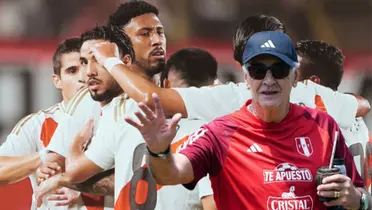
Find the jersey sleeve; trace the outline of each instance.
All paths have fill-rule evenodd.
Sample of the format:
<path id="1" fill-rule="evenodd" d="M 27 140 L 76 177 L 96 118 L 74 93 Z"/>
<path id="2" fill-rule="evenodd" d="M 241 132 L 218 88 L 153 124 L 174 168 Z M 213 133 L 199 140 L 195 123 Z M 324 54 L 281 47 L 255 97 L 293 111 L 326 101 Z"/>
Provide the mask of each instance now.
<path id="1" fill-rule="evenodd" d="M 6 141 L 1 145 L 0 150 L 0 156 L 21 156 L 29 154 L 36 152 L 40 149 L 41 145 L 37 124 L 36 116 L 32 114 L 23 118 L 23 119 L 19 121 L 12 131 L 7 137 Z"/>
<path id="2" fill-rule="evenodd" d="M 199 194 L 199 199 L 201 200 L 203 197 L 213 195 L 213 190 L 211 184 L 211 182 L 209 178 L 209 175 L 207 175 L 207 176 L 203 178 L 199 181 L 197 185 Z"/>
<path id="3" fill-rule="evenodd" d="M 358 104 L 357 99 L 353 96 L 348 94 L 344 94 L 333 90 L 329 88 L 313 83 L 314 88 L 315 86 L 316 94 L 322 98 L 323 102 L 328 114 L 332 116 L 335 120 L 339 126 L 345 129 L 350 128 L 354 122 L 358 108 Z"/>
<path id="4" fill-rule="evenodd" d="M 229 114 L 239 109 L 243 106 L 245 102 L 251 98 L 251 94 L 244 83 L 235 84 L 230 82 L 229 84 L 198 88 L 194 87 L 186 88 L 174 88 L 181 96 L 184 102 L 187 112 L 189 119 L 199 119 L 203 120 L 210 121 L 216 118 L 224 115 Z"/>
<path id="5" fill-rule="evenodd" d="M 354 162 L 353 157 L 351 153 L 346 144 L 345 139 L 340 129 L 334 121 L 333 122 L 333 130 L 331 134 L 332 141 L 334 141 L 336 130 L 338 133 L 338 139 L 336 148 L 335 157 L 344 159 L 347 173 L 347 176 L 350 177 L 353 183 L 356 187 L 365 187 L 363 180 L 358 172 Z"/>
<path id="6" fill-rule="evenodd" d="M 61 120 L 48 146 L 49 150 L 57 153 L 65 157 L 66 157 L 69 149 L 69 147 L 78 132 L 79 132 L 83 125 L 79 124 L 72 116 L 66 115 Z"/>
<path id="7" fill-rule="evenodd" d="M 203 178 L 208 173 L 211 177 L 216 176 L 221 169 L 224 161 L 224 157 L 228 154 L 227 153 L 228 146 L 226 133 L 228 133 L 228 129 L 223 126 L 219 125 L 215 120 L 207 125 L 202 126 L 201 128 L 189 136 L 187 141 L 182 145 L 180 147 L 177 151 L 187 157 L 191 163 L 193 170 L 194 176 L 194 180 L 190 183 L 184 185 L 186 188 L 191 190 L 194 189 L 199 180 Z"/>

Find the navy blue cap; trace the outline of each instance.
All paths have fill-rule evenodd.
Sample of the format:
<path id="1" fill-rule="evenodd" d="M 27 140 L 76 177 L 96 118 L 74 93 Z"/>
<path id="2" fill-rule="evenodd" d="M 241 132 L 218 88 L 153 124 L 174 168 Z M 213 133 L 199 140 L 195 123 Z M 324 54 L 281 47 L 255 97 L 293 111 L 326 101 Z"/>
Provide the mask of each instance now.
<path id="1" fill-rule="evenodd" d="M 247 42 L 244 50 L 242 60 L 244 64 L 253 58 L 259 55 L 267 54 L 275 56 L 279 58 L 292 67 L 294 67 L 298 62 L 296 51 L 291 39 L 287 34 L 281 32 L 271 31 L 263 31 L 265 32 L 260 32 L 253 34 Z"/>

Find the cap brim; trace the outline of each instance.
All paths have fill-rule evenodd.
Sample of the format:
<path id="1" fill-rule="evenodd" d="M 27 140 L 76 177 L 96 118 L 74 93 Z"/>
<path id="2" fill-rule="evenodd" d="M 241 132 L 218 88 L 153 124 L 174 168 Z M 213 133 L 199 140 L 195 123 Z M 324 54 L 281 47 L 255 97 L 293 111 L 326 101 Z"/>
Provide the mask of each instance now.
<path id="1" fill-rule="evenodd" d="M 262 55 L 271 55 L 276 57 L 280 59 L 286 63 L 290 66 L 293 67 L 297 62 L 291 59 L 284 55 L 279 53 L 266 51 L 267 52 L 261 52 L 255 53 L 248 57 L 243 61 L 244 64 L 248 62 L 250 60 L 257 56 Z"/>

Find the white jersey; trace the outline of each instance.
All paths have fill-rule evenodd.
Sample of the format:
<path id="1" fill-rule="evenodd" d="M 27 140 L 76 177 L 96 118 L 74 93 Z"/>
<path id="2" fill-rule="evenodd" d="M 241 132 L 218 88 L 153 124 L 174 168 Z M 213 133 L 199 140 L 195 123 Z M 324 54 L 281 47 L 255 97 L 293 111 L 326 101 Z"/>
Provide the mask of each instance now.
<path id="1" fill-rule="evenodd" d="M 0 156 L 22 156 L 38 152 L 48 145 L 59 123 L 65 114 L 64 104 L 61 102 L 45 110 L 42 110 L 36 113 L 28 115 L 19 121 L 0 148 Z M 34 191 L 37 187 L 36 174 L 34 171 L 29 177 L 32 188 Z M 32 210 L 36 209 L 36 202 L 33 200 L 31 207 Z M 50 209 L 67 209 L 67 207 L 58 207 Z M 47 208 L 38 208 L 41 210 L 48 209 Z"/>
<path id="2" fill-rule="evenodd" d="M 186 88 L 174 88 L 181 95 L 187 110 L 188 118 L 195 119 L 202 119 L 207 121 L 211 121 L 217 117 L 229 114 L 241 108 L 247 100 L 251 99 L 251 93 L 247 88 L 246 83 L 233 84 L 235 83 L 227 83 L 229 84 L 210 87 L 194 88 L 196 87 Z M 316 108 L 315 99 L 317 95 L 320 95 L 323 100 L 326 107 L 332 107 L 329 112 L 329 113 L 336 121 L 340 127 L 345 129 L 350 128 L 354 121 L 358 105 L 355 97 L 347 94 L 343 94 L 338 92 L 314 83 L 310 81 L 299 82 L 296 87 L 291 90 L 290 101 L 293 103 L 303 105 L 312 108 Z"/>
<path id="3" fill-rule="evenodd" d="M 143 209 L 150 210 L 191 210 L 202 209 L 200 199 L 205 196 L 212 195 L 213 193 L 209 179 L 205 178 L 199 182 L 197 188 L 192 191 L 188 190 L 181 185 L 171 186 L 158 186 L 145 165 L 145 153 L 146 149 L 144 140 L 138 130 L 126 123 L 122 121 L 117 123 L 107 123 L 111 129 L 106 131 L 106 138 L 94 138 L 85 154 L 89 159 L 100 167 L 106 170 L 115 166 L 115 210 Z M 175 138 L 178 141 L 172 143 L 172 151 L 186 140 L 178 140 L 182 137 L 196 130 L 206 122 L 195 120 L 182 120 L 179 124 L 179 129 Z M 134 100 L 130 99 L 126 103 L 125 115 L 134 117 L 134 111 L 140 110 Z"/>
<path id="4" fill-rule="evenodd" d="M 63 117 L 52 138 L 48 147 L 49 150 L 57 153 L 61 155 L 66 157 L 70 146 L 77 133 L 78 133 L 90 118 L 93 118 L 95 121 L 94 127 L 95 129 L 99 127 L 98 125 L 102 120 L 101 114 L 101 108 L 99 103 L 93 101 L 89 93 L 88 89 L 83 89 L 76 94 L 66 107 L 66 113 Z M 113 210 L 114 200 L 113 196 L 95 196 L 84 193 L 83 192 L 75 206 L 74 204 L 74 209 L 81 210 L 99 209 L 108 210 Z M 103 113 L 105 109 L 102 109 Z M 99 132 L 96 129 L 95 132 Z"/>

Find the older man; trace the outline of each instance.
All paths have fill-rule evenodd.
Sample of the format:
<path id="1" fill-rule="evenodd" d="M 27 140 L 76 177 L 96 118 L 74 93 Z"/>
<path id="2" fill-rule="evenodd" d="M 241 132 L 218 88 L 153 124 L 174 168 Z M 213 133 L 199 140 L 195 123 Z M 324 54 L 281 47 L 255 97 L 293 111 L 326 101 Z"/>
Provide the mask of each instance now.
<path id="1" fill-rule="evenodd" d="M 341 134 L 338 139 L 336 153 L 336 157 L 345 159 L 348 176 L 336 175 L 325 178 L 322 185 L 317 188 L 314 181 L 317 168 L 329 164 L 334 139 L 340 131 L 336 123 L 328 114 L 290 103 L 289 98 L 292 87 L 296 86 L 297 78 L 296 69 L 298 65 L 296 52 L 290 38 L 284 33 L 270 31 L 256 33 L 247 41 L 242 59 L 245 67 L 245 80 L 251 91 L 252 97 L 241 109 L 234 113 L 217 119 L 202 127 L 191 136 L 187 142 L 180 146 L 179 153 L 170 153 L 169 146 L 176 132 L 176 126 L 182 115 L 176 114 L 171 122 L 167 123 L 157 95 L 153 95 L 155 103 L 155 112 L 143 104 L 139 104 L 145 115 L 137 113 L 140 123 L 129 118 L 125 119 L 140 131 L 146 141 L 150 165 L 153 175 L 159 184 L 166 185 L 183 184 L 191 190 L 201 178 L 209 173 L 214 191 L 214 196 L 218 209 L 298 209 L 326 209 L 326 206 L 335 206 L 342 205 L 346 208 L 351 209 L 365 208 L 368 204 L 367 194 L 364 188 L 364 184 L 356 169 L 349 151 Z M 337 199 L 324 204 L 318 200 L 318 195 L 326 197 L 337 197 Z"/>

